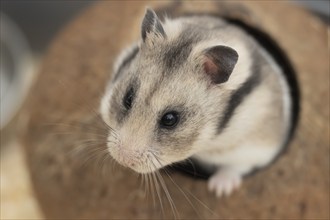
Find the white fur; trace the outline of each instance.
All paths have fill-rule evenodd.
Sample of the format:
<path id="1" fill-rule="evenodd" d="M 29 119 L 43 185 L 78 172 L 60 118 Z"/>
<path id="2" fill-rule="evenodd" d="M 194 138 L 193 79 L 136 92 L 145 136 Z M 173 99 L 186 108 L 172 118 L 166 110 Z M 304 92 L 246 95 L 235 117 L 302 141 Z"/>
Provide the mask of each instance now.
<path id="1" fill-rule="evenodd" d="M 279 152 L 286 137 L 289 124 L 290 110 L 289 88 L 282 75 L 281 70 L 268 54 L 241 31 L 226 25 L 225 29 L 207 37 L 194 46 L 187 63 L 193 64 L 199 61 L 205 49 L 219 45 L 227 46 L 236 50 L 239 55 L 238 61 L 228 81 L 207 93 L 202 84 L 195 81 L 197 79 L 188 79 L 186 74 L 177 74 L 178 78 L 165 88 L 160 88 L 150 102 L 154 109 L 137 110 L 138 114 L 146 117 L 137 123 L 136 117 L 129 118 L 125 123 L 130 124 L 118 129 L 122 146 L 111 148 L 112 156 L 117 155 L 123 163 L 127 164 L 134 155 L 141 155 L 142 159 L 148 155 L 148 145 L 166 151 L 165 146 L 159 146 L 152 141 L 153 129 L 143 122 L 148 120 L 148 114 L 152 116 L 152 111 L 159 111 L 174 100 L 193 102 L 198 97 L 204 108 L 208 110 L 207 122 L 199 131 L 199 136 L 191 148 L 190 152 L 179 152 L 175 155 L 170 152 L 162 159 L 162 165 L 166 165 L 192 156 L 204 162 L 223 167 L 209 180 L 209 188 L 218 195 L 228 194 L 235 188 L 239 186 L 242 176 L 253 169 L 267 165 Z M 226 100 L 231 92 L 236 90 L 251 76 L 252 56 L 252 51 L 259 51 L 269 64 L 260 71 L 268 73 L 266 80 L 251 92 L 237 108 L 226 129 L 215 138 L 215 132 L 219 122 L 219 113 L 225 109 L 225 103 L 214 108 L 215 103 Z M 161 40 L 174 41 L 180 36 L 185 23 L 199 24 L 197 18 L 185 18 L 173 20 L 166 18 L 163 26 L 167 39 L 157 39 L 149 32 L 147 37 L 153 38 L 146 41 L 146 47 L 152 46 L 153 40 L 157 40 L 156 46 L 161 47 Z M 104 121 L 110 125 L 111 119 L 109 115 L 110 103 L 113 89 L 110 83 L 101 101 L 100 111 Z M 122 52 L 115 64 L 114 70 L 115 74 L 119 67 L 132 49 L 129 48 Z M 213 18 L 202 18 L 203 25 L 212 26 L 226 23 Z M 152 73 L 157 73 L 158 65 L 152 64 L 149 60 L 144 63 L 140 61 L 139 65 L 147 68 Z M 149 87 L 145 85 L 144 89 L 151 88 L 155 77 L 151 74 L 144 77 L 146 84 L 150 83 Z M 151 171 L 135 165 L 135 170 L 142 173 Z M 190 89 L 198 93 L 187 93 Z M 271 123 L 272 126 L 265 126 L 265 123 Z M 165 93 L 168 91 L 175 91 L 176 93 Z M 140 96 L 144 94 L 145 91 L 140 91 Z M 181 99 L 179 94 L 186 94 Z M 124 159 L 124 154 L 131 156 Z M 156 163 L 157 168 L 161 165 Z M 191 70 L 187 68 L 187 73 Z"/>
<path id="2" fill-rule="evenodd" d="M 138 45 L 138 43 L 134 43 L 134 44 L 129 46 L 122 50 L 120 54 L 117 58 L 114 63 L 113 73 L 117 73 L 119 69 L 119 68 L 122 64 L 126 57 L 131 53 L 132 53 L 133 50 L 136 45 Z M 113 77 L 116 74 L 112 74 Z"/>
<path id="3" fill-rule="evenodd" d="M 103 96 L 101 100 L 100 109 L 101 116 L 103 120 L 104 120 L 106 124 L 110 125 L 111 124 L 109 116 L 110 102 L 110 97 L 112 96 L 112 92 L 111 88 L 108 88 Z M 110 87 L 109 85 L 108 87 Z"/>
<path id="4" fill-rule="evenodd" d="M 263 55 L 268 61 L 273 69 L 274 69 L 274 73 L 278 76 L 278 78 L 280 85 L 282 93 L 281 98 L 282 96 L 283 106 L 284 117 L 283 120 L 283 130 L 285 131 L 288 126 L 289 126 L 291 114 L 290 111 L 292 103 L 291 103 L 289 91 L 289 87 L 288 83 L 284 78 L 282 71 L 278 65 L 274 61 L 270 56 L 265 50 L 261 48 L 260 50 Z"/>
<path id="5" fill-rule="evenodd" d="M 201 55 L 205 49 L 213 47 L 219 45 L 224 45 L 232 48 L 238 52 L 239 56 L 238 61 L 236 64 L 233 72 L 227 83 L 224 85 L 226 89 L 233 90 L 235 89 L 244 82 L 246 81 L 246 79 L 250 76 L 251 58 L 250 60 L 251 55 L 247 47 L 243 42 L 236 39 L 230 39 L 224 40 L 215 39 L 213 40 L 205 41 L 200 43 L 194 47 L 190 57 L 192 58 Z"/>
<path id="6" fill-rule="evenodd" d="M 163 27 L 165 32 L 169 38 L 167 39 L 170 41 L 174 39 L 177 39 L 178 35 L 182 32 L 182 22 L 179 20 L 172 20 L 166 17 L 164 22 Z"/>

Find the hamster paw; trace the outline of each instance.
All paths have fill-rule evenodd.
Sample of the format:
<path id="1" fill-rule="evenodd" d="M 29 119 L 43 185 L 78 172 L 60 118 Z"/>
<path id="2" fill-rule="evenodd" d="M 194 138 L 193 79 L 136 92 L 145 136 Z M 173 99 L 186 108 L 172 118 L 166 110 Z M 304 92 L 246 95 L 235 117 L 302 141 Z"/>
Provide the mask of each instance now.
<path id="1" fill-rule="evenodd" d="M 208 181 L 208 188 L 211 192 L 215 192 L 217 197 L 221 197 L 222 195 L 226 195 L 226 196 L 230 195 L 232 191 L 236 189 L 241 185 L 242 177 L 240 174 L 234 171 L 229 170 L 225 169 L 222 169 L 218 171 L 213 175 L 212 175 Z"/>

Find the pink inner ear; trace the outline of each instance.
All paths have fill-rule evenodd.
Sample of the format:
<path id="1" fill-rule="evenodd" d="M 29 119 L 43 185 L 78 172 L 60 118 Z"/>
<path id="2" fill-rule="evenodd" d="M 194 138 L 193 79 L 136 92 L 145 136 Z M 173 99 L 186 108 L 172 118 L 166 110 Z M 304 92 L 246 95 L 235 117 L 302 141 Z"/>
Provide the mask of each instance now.
<path id="1" fill-rule="evenodd" d="M 216 74 L 217 74 L 218 70 L 218 68 L 210 58 L 206 57 L 204 64 L 204 69 L 205 73 L 212 76 Z"/>

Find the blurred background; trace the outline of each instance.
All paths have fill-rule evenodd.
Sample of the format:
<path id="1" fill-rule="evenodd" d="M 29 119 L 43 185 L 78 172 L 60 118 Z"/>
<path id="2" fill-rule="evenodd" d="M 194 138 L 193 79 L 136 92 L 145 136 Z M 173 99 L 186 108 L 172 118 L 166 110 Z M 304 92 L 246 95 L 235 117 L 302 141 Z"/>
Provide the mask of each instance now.
<path id="1" fill-rule="evenodd" d="M 1 52 L 0 75 L 1 97 L 0 101 L 1 109 L 0 115 L 1 141 L 1 170 L 0 174 L 1 188 L 1 194 L 0 219 L 37 219 L 42 217 L 32 192 L 28 173 L 25 164 L 23 152 L 16 137 L 17 132 L 19 132 L 21 119 L 18 113 L 20 108 L 33 81 L 37 76 L 39 65 L 42 61 L 43 55 L 52 40 L 65 24 L 71 20 L 81 11 L 95 3 L 96 1 L 28 1 L 1 0 L 1 8 L 0 12 L 1 20 L 1 26 L 0 38 Z M 300 5 L 310 10 L 326 23 L 329 24 L 329 17 L 330 11 L 329 1 L 320 1 L 314 0 L 306 1 L 291 1 L 291 3 Z"/>

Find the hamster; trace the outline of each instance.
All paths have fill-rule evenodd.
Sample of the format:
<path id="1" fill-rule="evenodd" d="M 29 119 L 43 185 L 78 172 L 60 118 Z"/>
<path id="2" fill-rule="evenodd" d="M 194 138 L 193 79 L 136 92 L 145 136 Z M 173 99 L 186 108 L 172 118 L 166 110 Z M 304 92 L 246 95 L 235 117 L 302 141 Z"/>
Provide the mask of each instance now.
<path id="1" fill-rule="evenodd" d="M 103 120 L 112 128 L 108 136 L 107 146 L 110 154 L 117 162 L 139 173 L 149 173 L 191 157 L 205 166 L 216 167 L 216 171 L 208 180 L 208 188 L 218 196 L 228 195 L 241 185 L 242 177 L 255 169 L 267 166 L 282 150 L 289 136 L 292 114 L 290 110 L 292 106 L 289 88 L 281 69 L 269 54 L 251 37 L 241 29 L 220 18 L 206 15 L 193 15 L 171 19 L 166 17 L 163 23 L 152 9 L 147 9 L 141 25 L 141 39 L 122 52 L 115 64 L 111 79 L 101 101 L 100 110 Z"/>

